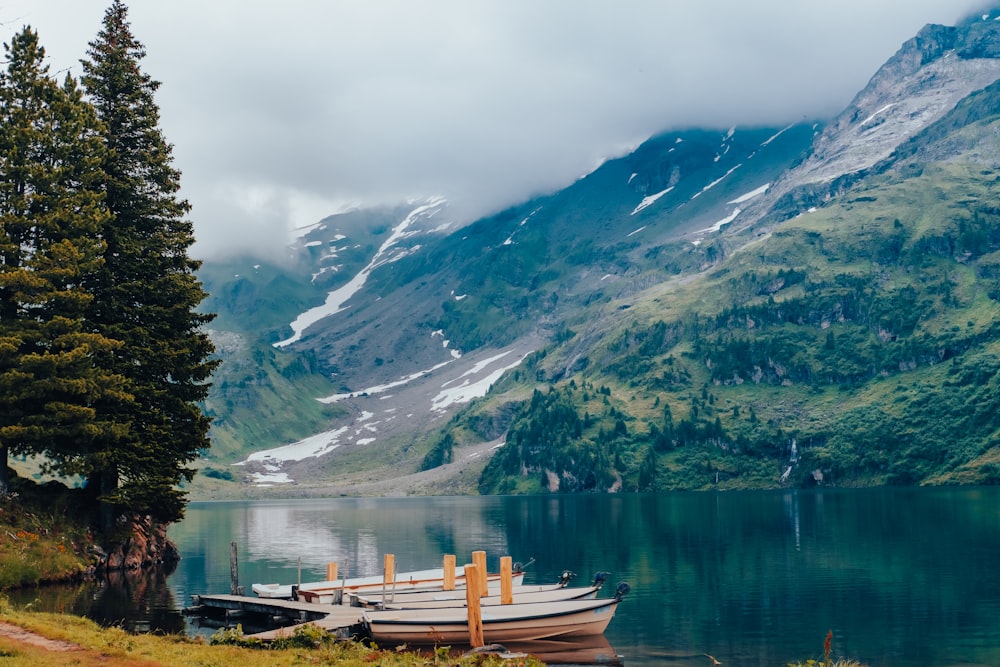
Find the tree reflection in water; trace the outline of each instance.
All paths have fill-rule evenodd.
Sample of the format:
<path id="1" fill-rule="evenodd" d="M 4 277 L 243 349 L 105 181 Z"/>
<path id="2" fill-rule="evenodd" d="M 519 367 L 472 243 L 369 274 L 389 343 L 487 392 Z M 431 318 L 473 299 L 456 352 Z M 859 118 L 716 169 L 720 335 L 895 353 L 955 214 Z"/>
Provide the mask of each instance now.
<path id="1" fill-rule="evenodd" d="M 94 579 L 73 584 L 62 584 L 12 590 L 5 594 L 15 607 L 47 612 L 66 613 L 87 617 L 104 626 L 118 626 L 130 632 L 153 632 L 165 634 L 177 634 L 185 632 L 185 622 L 166 580 L 175 567 L 159 566 L 140 571 L 125 572 L 115 571 Z"/>

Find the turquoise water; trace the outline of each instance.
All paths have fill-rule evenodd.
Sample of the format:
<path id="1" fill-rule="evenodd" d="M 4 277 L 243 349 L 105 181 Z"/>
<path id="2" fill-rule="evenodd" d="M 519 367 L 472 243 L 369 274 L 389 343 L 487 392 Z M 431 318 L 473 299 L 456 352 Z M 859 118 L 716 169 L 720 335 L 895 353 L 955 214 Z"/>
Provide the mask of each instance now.
<path id="1" fill-rule="evenodd" d="M 577 496 L 350 499 L 192 503 L 185 520 L 170 531 L 184 558 L 172 574 L 121 581 L 116 585 L 61 587 L 19 594 L 15 603 L 37 598 L 34 605 L 86 614 L 106 623 L 122 623 L 132 628 L 200 632 L 178 613 L 193 594 L 229 592 L 229 543 L 238 544 L 240 585 L 325 579 L 326 562 L 337 561 L 346 576 L 381 573 L 383 554 L 394 553 L 398 571 L 439 567 L 443 553 L 455 554 L 460 565 L 471 560 L 471 551 L 485 550 L 491 571 L 504 554 L 529 565 L 525 583 L 554 582 L 564 568 L 577 572 L 579 584 L 600 570 L 611 571 L 611 582 L 625 581 L 632 587 L 605 636 L 626 665 L 707 665 L 709 653 L 728 667 L 778 665 L 822 656 L 824 637 L 833 630 L 833 657 L 850 657 L 875 667 L 938 667 L 1000 664 L 1000 488 L 948 488 Z"/>

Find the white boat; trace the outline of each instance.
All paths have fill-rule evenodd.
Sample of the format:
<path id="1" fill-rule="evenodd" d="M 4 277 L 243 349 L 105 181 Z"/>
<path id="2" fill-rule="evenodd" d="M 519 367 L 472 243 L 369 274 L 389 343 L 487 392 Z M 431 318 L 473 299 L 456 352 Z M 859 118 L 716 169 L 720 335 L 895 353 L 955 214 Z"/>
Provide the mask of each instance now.
<path id="1" fill-rule="evenodd" d="M 352 606 L 357 600 L 357 605 L 370 609 L 436 609 L 468 606 L 464 590 L 406 594 L 394 596 L 386 596 L 384 603 L 381 596 L 352 596 Z M 518 586 L 512 590 L 512 604 L 518 604 L 570 600 L 595 599 L 600 589 L 600 586 L 572 587 Z M 492 588 L 489 594 L 480 598 L 480 605 L 484 607 L 503 604 L 500 592 Z"/>
<path id="2" fill-rule="evenodd" d="M 497 643 L 558 638 L 566 639 L 602 635 L 613 617 L 621 597 L 587 600 L 570 600 L 489 606 L 481 608 L 483 638 L 486 643 Z M 468 610 L 460 606 L 440 609 L 367 610 L 363 612 L 363 622 L 373 640 L 381 644 L 439 645 L 444 644 L 468 644 L 470 639 L 468 624 Z"/>
<path id="3" fill-rule="evenodd" d="M 332 603 L 336 598 L 348 596 L 352 593 L 364 591 L 382 593 L 385 578 L 381 575 L 304 583 L 298 586 L 286 584 L 253 584 L 251 588 L 258 597 L 276 599 L 291 599 L 296 596 L 307 602 Z M 385 586 L 385 590 L 399 592 L 421 590 L 441 590 L 444 583 L 444 569 L 439 568 L 411 572 L 397 573 L 394 582 Z M 455 571 L 455 584 L 457 588 L 465 588 L 465 572 Z M 523 580 L 524 571 L 513 572 L 512 581 L 518 583 Z M 487 581 L 499 581 L 501 574 L 487 574 Z"/>
<path id="4" fill-rule="evenodd" d="M 387 592 L 384 600 L 381 589 L 371 592 L 363 591 L 350 594 L 350 605 L 376 609 L 383 605 L 395 608 L 464 606 L 466 602 L 466 593 L 464 587 L 453 591 L 436 590 L 424 591 Z M 576 575 L 568 570 L 563 572 L 559 580 L 551 584 L 512 585 L 512 594 L 516 597 L 526 593 L 533 593 L 567 591 L 565 595 L 553 594 L 550 600 L 587 598 L 590 591 L 595 591 L 589 597 L 596 597 L 596 591 L 600 589 L 607 580 L 609 573 L 605 572 L 595 573 L 592 583 L 588 589 L 580 588 L 567 589 L 568 585 Z M 498 602 L 501 591 L 501 583 L 497 580 L 489 580 L 486 594 L 481 600 L 497 598 Z"/>

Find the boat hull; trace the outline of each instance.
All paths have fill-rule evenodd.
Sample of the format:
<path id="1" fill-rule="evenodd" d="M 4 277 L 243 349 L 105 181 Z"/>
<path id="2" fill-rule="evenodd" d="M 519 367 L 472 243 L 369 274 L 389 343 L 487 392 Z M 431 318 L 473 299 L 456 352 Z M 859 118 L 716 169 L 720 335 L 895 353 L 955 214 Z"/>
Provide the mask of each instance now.
<path id="1" fill-rule="evenodd" d="M 425 591 L 411 591 L 392 593 L 385 595 L 385 604 L 398 608 L 405 608 L 427 602 L 450 602 L 438 606 L 464 606 L 466 599 L 466 589 L 462 587 L 452 591 L 437 590 Z M 375 592 L 350 593 L 351 605 L 375 609 L 383 603 L 382 590 Z M 533 585 L 517 584 L 512 584 L 512 594 L 516 596 L 523 593 L 533 593 L 549 591 L 557 591 L 568 587 L 562 582 L 550 584 Z M 499 596 L 501 592 L 501 586 L 499 581 L 489 581 L 486 596 L 493 597 Z"/>
<path id="2" fill-rule="evenodd" d="M 357 597 L 359 605 L 371 609 L 436 609 L 460 607 L 467 607 L 467 602 L 464 591 L 432 593 L 427 597 L 423 594 L 388 596 L 388 600 L 383 603 L 381 596 L 375 598 Z M 570 600 L 595 599 L 600 588 L 596 586 L 586 587 L 562 587 L 538 590 L 533 590 L 540 587 L 527 587 L 521 586 L 511 593 L 513 604 L 537 603 Z M 497 593 L 480 597 L 480 607 L 494 606 L 502 604 L 501 595 Z"/>
<path id="3" fill-rule="evenodd" d="M 394 583 L 385 586 L 383 576 L 379 575 L 375 576 L 305 583 L 298 587 L 297 595 L 305 601 L 330 605 L 336 599 L 355 593 L 363 593 L 380 594 L 384 591 L 405 592 L 442 590 L 444 582 L 442 569 L 438 569 L 399 573 Z M 258 597 L 276 599 L 291 599 L 293 595 L 293 585 L 265 584 L 252 584 L 252 590 Z M 465 589 L 465 574 L 456 574 L 455 579 L 456 588 Z M 517 583 L 523 580 L 524 572 L 517 572 L 512 574 L 512 582 Z M 487 578 L 488 582 L 499 582 L 500 574 L 489 574 Z"/>
<path id="4" fill-rule="evenodd" d="M 559 638 L 564 639 L 602 635 L 613 617 L 620 599 L 613 599 L 577 600 L 492 606 L 482 609 L 483 638 L 486 643 L 497 643 Z M 373 640 L 381 644 L 409 644 L 416 645 L 467 644 L 470 638 L 466 608 L 452 608 L 431 610 L 419 609 L 373 611 L 364 612 L 364 622 Z"/>

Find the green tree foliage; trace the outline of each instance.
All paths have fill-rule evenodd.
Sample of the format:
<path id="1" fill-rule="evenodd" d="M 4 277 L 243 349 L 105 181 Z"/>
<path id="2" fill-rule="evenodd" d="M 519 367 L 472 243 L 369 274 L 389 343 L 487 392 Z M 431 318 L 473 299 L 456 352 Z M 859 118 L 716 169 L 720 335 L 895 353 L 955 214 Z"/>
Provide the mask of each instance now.
<path id="1" fill-rule="evenodd" d="M 703 298 L 643 312 L 635 308 L 584 370 L 568 374 L 564 360 L 579 349 L 548 348 L 534 372 L 535 379 L 559 377 L 566 383 L 533 400 L 515 420 L 505 446 L 484 471 L 480 492 L 530 492 L 551 488 L 552 474 L 574 481 L 572 461 L 587 460 L 594 470 L 620 476 L 622 490 L 648 490 L 770 487 L 777 486 L 974 483 L 993 484 L 1000 480 L 1000 374 L 997 308 L 1000 292 L 1000 210 L 995 205 L 999 179 L 976 164 L 926 167 L 923 171 L 874 175 L 826 213 L 783 224 L 753 252 L 738 253 L 703 278 Z M 573 420 L 553 418 L 573 411 L 584 416 L 579 438 L 566 428 Z M 569 383 L 601 389 L 574 394 Z M 559 491 L 586 490 L 584 485 L 561 485 Z M 522 482 L 535 476 L 543 482 L 535 488 Z"/>
<path id="2" fill-rule="evenodd" d="M 103 246 L 100 232 L 109 219 L 99 190 L 104 152 L 100 123 L 69 76 L 61 86 L 49 76 L 37 33 L 26 27 L 5 46 L 7 69 L 0 76 L 0 405 L 0 492 L 7 493 L 7 452 L 45 456 L 53 470 L 63 473 L 79 472 L 85 464 L 88 445 L 116 430 L 94 407 L 103 400 L 128 403 L 131 397 L 120 389 L 121 378 L 94 363 L 117 349 L 117 342 L 84 326 L 83 317 L 93 300 L 88 290 L 101 267 Z"/>
<path id="3" fill-rule="evenodd" d="M 447 432 L 431 449 L 424 458 L 421 465 L 421 470 L 428 470 L 449 463 L 453 462 L 455 439 L 451 432 Z"/>
<path id="4" fill-rule="evenodd" d="M 104 15 L 103 28 L 89 47 L 82 83 L 104 126 L 105 158 L 103 162 L 105 198 L 113 219 L 103 226 L 104 260 L 87 316 L 96 330 L 125 344 L 102 362 L 124 377 L 134 401 L 105 400 L 96 407 L 123 428 L 103 440 L 93 454 L 90 483 L 98 488 L 106 507 L 117 506 L 169 521 L 182 517 L 184 501 L 178 483 L 194 474 L 187 466 L 208 445 L 209 422 L 197 404 L 206 397 L 209 377 L 216 363 L 210 359 L 214 349 L 202 327 L 213 318 L 195 311 L 206 295 L 194 274 L 200 263 L 187 256 L 194 240 L 188 203 L 178 197 L 180 173 L 172 165 L 172 150 L 159 129 L 159 111 L 153 96 L 159 85 L 139 68 L 146 50 L 131 32 L 125 4 L 116 0 Z"/>
<path id="5" fill-rule="evenodd" d="M 622 468 L 627 467 L 620 450 L 632 450 L 632 439 L 621 416 L 611 411 L 599 423 L 589 424 L 576 410 L 582 391 L 570 386 L 543 392 L 537 388 L 509 429 L 505 445 L 498 450 L 484 470 L 480 482 L 480 492 L 509 492 L 513 490 L 505 479 L 535 477 L 541 489 L 551 489 L 551 478 L 559 479 L 559 491 L 605 491 L 614 484 Z"/>

